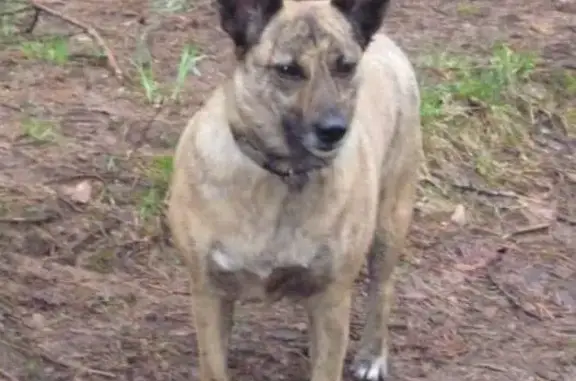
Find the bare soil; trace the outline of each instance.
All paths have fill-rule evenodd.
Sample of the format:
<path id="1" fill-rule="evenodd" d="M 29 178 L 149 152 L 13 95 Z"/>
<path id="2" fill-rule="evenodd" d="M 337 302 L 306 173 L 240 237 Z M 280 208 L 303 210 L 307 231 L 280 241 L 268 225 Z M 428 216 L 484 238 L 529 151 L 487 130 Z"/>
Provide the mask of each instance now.
<path id="1" fill-rule="evenodd" d="M 150 41 L 158 80 L 173 79 L 183 44 L 194 43 L 208 57 L 199 64 L 201 75 L 188 78 L 182 103 L 152 107 L 136 84 L 120 84 L 103 65 L 80 58 L 60 66 L 25 59 L 18 50 L 0 49 L 0 320 L 0 380 L 196 380 L 197 363 L 186 274 L 178 262 L 161 218 L 140 219 L 141 194 L 151 185 L 145 171 L 154 155 L 170 153 L 185 123 L 234 65 L 230 42 L 220 30 L 213 7 L 202 0 L 189 12 L 163 16 Z M 419 209 L 411 232 L 410 247 L 399 270 L 397 296 L 392 323 L 394 368 L 397 380 L 476 381 L 534 380 L 573 381 L 576 375 L 576 143 L 563 135 L 558 147 L 544 152 L 545 173 L 533 178 L 530 190 L 558 212 L 543 225 L 517 208 L 504 208 L 508 197 L 461 189 L 459 199 L 468 209 L 480 205 L 501 209 L 500 219 L 483 218 L 462 227 L 450 222 L 450 212 L 431 215 Z M 385 27 L 413 57 L 438 49 L 481 55 L 495 39 L 539 52 L 550 67 L 576 68 L 576 6 L 572 2 L 475 0 L 474 11 L 465 12 L 452 0 L 405 0 L 393 6 Z M 251 305 L 239 307 L 232 343 L 230 365 L 234 380 L 307 380 L 306 329 L 303 311 L 281 304 L 270 310 Z M 49 0 L 46 4 L 97 27 L 119 60 L 120 66 L 128 71 L 148 5 L 144 0 L 117 1 L 107 0 Z M 58 127 L 58 143 L 38 144 L 21 135 L 24 115 L 51 121 Z M 41 15 L 33 34 L 70 33 L 76 30 L 56 18 Z M 355 347 L 363 320 L 363 279 L 359 280 L 351 333 L 351 352 Z M 89 202 L 71 199 L 69 189 L 79 183 L 91 185 Z"/>

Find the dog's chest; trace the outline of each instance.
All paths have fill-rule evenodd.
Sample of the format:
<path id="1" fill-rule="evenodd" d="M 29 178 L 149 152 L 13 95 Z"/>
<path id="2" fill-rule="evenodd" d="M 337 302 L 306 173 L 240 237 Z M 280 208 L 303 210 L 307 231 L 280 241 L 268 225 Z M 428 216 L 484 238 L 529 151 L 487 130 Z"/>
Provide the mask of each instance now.
<path id="1" fill-rule="evenodd" d="M 349 193 L 344 186 L 326 188 L 322 182 L 308 184 L 302 193 L 286 192 L 282 186 L 280 191 L 268 183 L 261 187 L 246 187 L 250 192 L 236 193 L 235 197 L 214 201 L 203 206 L 206 235 L 212 237 L 205 254 L 206 274 L 211 284 L 219 291 L 239 299 L 276 300 L 285 297 L 293 299 L 306 298 L 323 291 L 338 276 L 349 271 L 347 265 L 363 254 L 363 249 L 371 238 L 373 231 L 374 199 L 368 191 L 361 195 Z"/>
<path id="2" fill-rule="evenodd" d="M 334 259 L 334 253 L 328 244 L 316 244 L 304 239 L 296 239 L 291 242 L 276 242 L 272 245 L 263 246 L 261 250 L 253 252 L 247 252 L 237 247 L 232 247 L 221 242 L 215 242 L 207 258 L 207 270 L 209 279 L 213 286 L 221 292 L 239 299 L 246 299 L 275 301 L 285 297 L 293 299 L 306 298 L 323 290 L 332 278 Z"/>

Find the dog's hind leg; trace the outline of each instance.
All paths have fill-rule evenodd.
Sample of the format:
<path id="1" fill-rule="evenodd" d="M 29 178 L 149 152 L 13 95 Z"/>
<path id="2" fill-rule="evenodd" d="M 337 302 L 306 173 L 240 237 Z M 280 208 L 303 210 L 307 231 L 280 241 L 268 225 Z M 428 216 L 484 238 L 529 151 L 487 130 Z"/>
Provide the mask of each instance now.
<path id="1" fill-rule="evenodd" d="M 306 303 L 306 308 L 309 316 L 310 354 L 312 372 L 311 381 L 340 381 L 342 377 L 343 364 L 348 342 L 349 324 L 351 300 L 351 284 L 344 287 L 332 285 L 324 292 L 309 299 Z"/>
<path id="2" fill-rule="evenodd" d="M 229 381 L 227 367 L 228 342 L 233 323 L 234 301 L 220 297 L 206 290 L 201 291 L 193 289 L 193 313 L 199 359 L 200 375 L 200 381 Z"/>
<path id="3" fill-rule="evenodd" d="M 353 363 L 353 371 L 356 378 L 363 381 L 376 381 L 387 380 L 390 375 L 389 344 L 389 335 L 388 326 L 394 288 L 393 272 L 400 254 L 404 247 L 413 212 L 413 203 L 416 185 L 413 179 L 414 174 L 409 174 L 401 186 L 392 187 L 390 191 L 382 197 L 379 209 L 379 223 L 369 255 L 368 260 L 369 276 L 370 280 L 367 304 L 367 318 L 362 335 L 360 345 Z"/>

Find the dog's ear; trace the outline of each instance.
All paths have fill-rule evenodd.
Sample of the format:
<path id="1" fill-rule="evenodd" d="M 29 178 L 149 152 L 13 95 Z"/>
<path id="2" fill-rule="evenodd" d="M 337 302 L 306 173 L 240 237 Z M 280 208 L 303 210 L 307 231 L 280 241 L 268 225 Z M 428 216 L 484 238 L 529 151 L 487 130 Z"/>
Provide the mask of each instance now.
<path id="1" fill-rule="evenodd" d="M 391 0 L 331 0 L 331 4 L 343 13 L 353 25 L 357 32 L 360 44 L 365 48 L 371 40 L 372 36 L 374 35 L 381 25 Z"/>
<path id="2" fill-rule="evenodd" d="M 236 47 L 239 52 L 244 52 L 250 48 L 250 46 L 256 43 L 266 25 L 270 20 L 283 6 L 283 0 L 217 0 L 220 16 L 221 27 L 232 39 Z"/>

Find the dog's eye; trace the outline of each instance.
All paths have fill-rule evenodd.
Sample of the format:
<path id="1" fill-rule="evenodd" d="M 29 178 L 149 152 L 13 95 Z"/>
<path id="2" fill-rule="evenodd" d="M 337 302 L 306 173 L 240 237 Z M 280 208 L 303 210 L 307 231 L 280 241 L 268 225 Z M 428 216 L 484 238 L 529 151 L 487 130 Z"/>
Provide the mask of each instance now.
<path id="1" fill-rule="evenodd" d="M 350 75 L 355 71 L 357 64 L 356 62 L 347 61 L 344 57 L 340 56 L 337 60 L 335 64 L 335 70 L 337 74 L 342 76 L 346 76 Z"/>
<path id="2" fill-rule="evenodd" d="M 289 63 L 291 64 L 277 65 L 274 68 L 280 76 L 290 79 L 304 79 L 305 75 L 302 69 L 298 64 L 294 63 Z"/>

